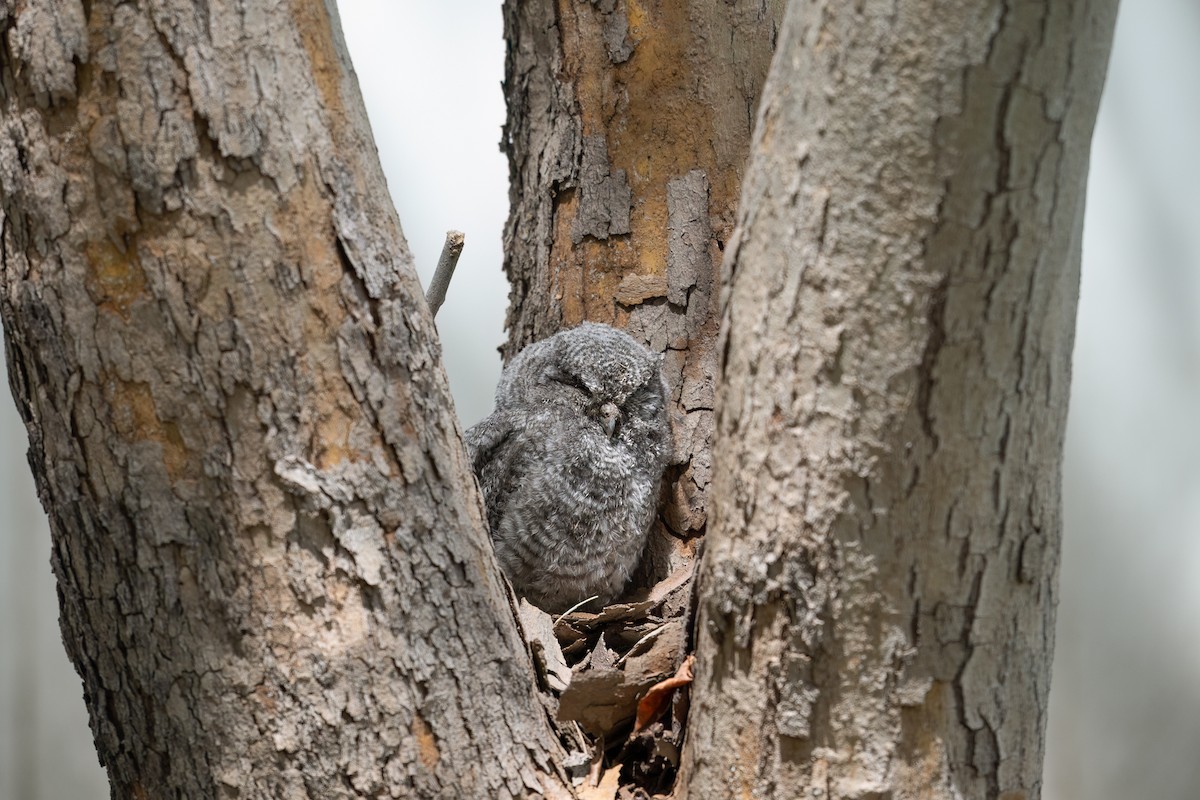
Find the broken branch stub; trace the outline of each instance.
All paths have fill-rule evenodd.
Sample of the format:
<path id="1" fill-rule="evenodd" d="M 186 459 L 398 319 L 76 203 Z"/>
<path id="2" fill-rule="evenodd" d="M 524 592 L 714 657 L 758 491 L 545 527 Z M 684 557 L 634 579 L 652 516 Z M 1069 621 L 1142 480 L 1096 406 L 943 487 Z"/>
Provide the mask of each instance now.
<path id="1" fill-rule="evenodd" d="M 433 277 L 426 293 L 426 300 L 432 316 L 436 317 L 438 311 L 444 302 L 449 285 L 465 243 L 465 236 L 461 231 L 452 230 L 447 232 L 445 242 Z"/>

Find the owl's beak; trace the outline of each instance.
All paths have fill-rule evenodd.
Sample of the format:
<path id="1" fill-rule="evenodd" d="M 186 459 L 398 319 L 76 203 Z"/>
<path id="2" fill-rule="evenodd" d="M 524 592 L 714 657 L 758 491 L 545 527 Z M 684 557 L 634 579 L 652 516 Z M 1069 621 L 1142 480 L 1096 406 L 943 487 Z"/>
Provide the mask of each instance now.
<path id="1" fill-rule="evenodd" d="M 620 413 L 617 407 L 614 403 L 609 402 L 603 404 L 600 409 L 600 416 L 605 432 L 610 439 L 614 438 L 619 426 L 620 418 Z"/>

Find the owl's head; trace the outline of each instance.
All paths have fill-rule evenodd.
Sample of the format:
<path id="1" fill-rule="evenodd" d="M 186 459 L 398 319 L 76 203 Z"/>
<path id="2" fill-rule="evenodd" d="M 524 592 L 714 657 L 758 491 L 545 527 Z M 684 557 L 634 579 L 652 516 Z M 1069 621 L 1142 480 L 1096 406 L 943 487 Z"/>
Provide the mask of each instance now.
<path id="1" fill-rule="evenodd" d="M 586 322 L 526 348 L 509 364 L 497 390 L 497 404 L 554 404 L 574 409 L 595 422 L 607 437 L 614 440 L 642 428 L 665 424 L 665 390 L 661 375 L 662 356 L 651 351 L 624 332 L 605 324 Z"/>

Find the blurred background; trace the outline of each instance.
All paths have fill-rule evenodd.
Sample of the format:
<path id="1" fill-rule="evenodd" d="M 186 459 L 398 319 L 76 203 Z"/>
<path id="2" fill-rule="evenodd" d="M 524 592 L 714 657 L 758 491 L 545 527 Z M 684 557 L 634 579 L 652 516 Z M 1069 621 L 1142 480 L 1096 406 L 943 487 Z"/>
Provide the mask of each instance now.
<path id="1" fill-rule="evenodd" d="M 1121 9 L 1107 85 L 1094 140 L 1083 251 L 1083 271 L 1066 460 L 1066 522 L 1044 798 L 1048 800 L 1197 800 L 1200 789 L 1200 6 L 1193 0 L 1126 0 Z M 501 272 L 501 232 L 507 209 L 507 167 L 498 147 L 504 110 L 501 88 L 504 49 L 498 0 L 340 0 L 342 20 L 389 183 L 424 285 L 428 283 L 447 228 L 466 231 L 466 247 L 439 322 L 447 368 L 462 424 L 469 426 L 490 411 L 508 288 Z M 91 743 L 80 686 L 60 643 L 46 523 L 25 462 L 26 439 L 5 382 L 0 392 L 0 800 L 100 800 L 109 794 Z"/>

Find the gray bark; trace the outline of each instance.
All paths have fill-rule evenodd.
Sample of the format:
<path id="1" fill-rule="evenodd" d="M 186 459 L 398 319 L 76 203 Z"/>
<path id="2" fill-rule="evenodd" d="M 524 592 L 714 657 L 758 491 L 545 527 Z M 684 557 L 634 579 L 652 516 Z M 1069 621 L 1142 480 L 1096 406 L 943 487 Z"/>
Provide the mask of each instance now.
<path id="1" fill-rule="evenodd" d="M 83 682 L 95 740 L 116 797 L 517 797 L 561 794 L 560 748 L 547 722 L 494 560 L 439 358 L 435 334 L 388 196 L 332 5 L 159 2 L 25 3 L 0 1 L 0 301 L 12 389 L 30 436 L 29 459 L 51 522 L 64 642 Z"/>
<path id="2" fill-rule="evenodd" d="M 915 0 L 890 4 L 792 3 L 766 87 L 739 213 L 740 242 L 727 253 L 712 523 L 702 568 L 697 672 L 685 765 L 686 789 L 694 797 L 935 798 L 1037 798 L 1040 792 L 1060 535 L 1060 469 L 1077 293 L 1081 225 L 1090 141 L 1115 15 L 1116 0 L 1015 4 L 989 0 L 935 4 Z"/>
<path id="3" fill-rule="evenodd" d="M 1058 555 L 1059 473 L 1088 148 L 1116 0 L 1053 4 L 793 3 L 764 100 L 745 188 L 741 171 L 782 4 L 509 1 L 505 5 L 512 205 L 505 264 L 514 283 L 507 352 L 586 318 L 618 324 L 666 354 L 679 438 L 665 523 L 684 538 L 712 526 L 702 574 L 697 673 L 681 797 L 1038 797 Z M 565 796 L 560 757 L 494 565 L 425 306 L 382 180 L 335 16 L 324 7 L 178 3 L 0 3 L 0 301 L 13 391 L 31 437 L 30 461 L 51 520 L 65 644 L 83 679 L 96 740 L 117 797 Z M 675 555 L 690 556 L 694 539 L 675 539 Z M 721 416 L 713 473 L 714 406 Z"/>

